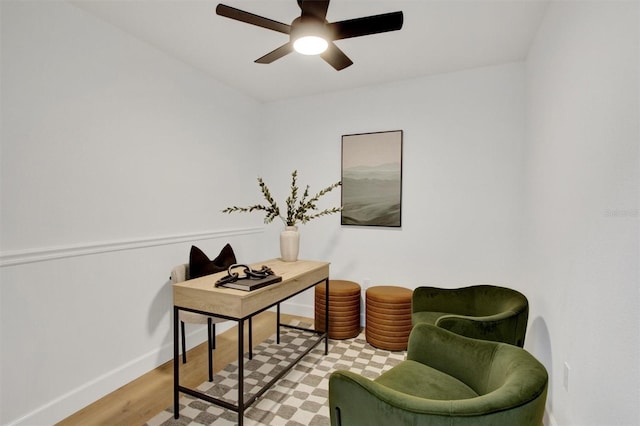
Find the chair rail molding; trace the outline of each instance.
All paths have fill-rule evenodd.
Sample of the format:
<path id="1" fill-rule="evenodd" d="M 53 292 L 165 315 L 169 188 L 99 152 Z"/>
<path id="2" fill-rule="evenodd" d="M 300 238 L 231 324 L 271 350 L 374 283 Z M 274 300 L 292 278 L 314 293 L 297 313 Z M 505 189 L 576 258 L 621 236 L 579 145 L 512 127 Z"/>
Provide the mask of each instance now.
<path id="1" fill-rule="evenodd" d="M 12 266 L 39 262 L 118 251 L 129 250 L 174 244 L 192 241 L 215 239 L 254 234 L 264 233 L 264 227 L 250 227 L 237 229 L 208 231 L 173 235 L 100 242 L 54 247 L 47 247 L 0 252 L 0 267 Z"/>

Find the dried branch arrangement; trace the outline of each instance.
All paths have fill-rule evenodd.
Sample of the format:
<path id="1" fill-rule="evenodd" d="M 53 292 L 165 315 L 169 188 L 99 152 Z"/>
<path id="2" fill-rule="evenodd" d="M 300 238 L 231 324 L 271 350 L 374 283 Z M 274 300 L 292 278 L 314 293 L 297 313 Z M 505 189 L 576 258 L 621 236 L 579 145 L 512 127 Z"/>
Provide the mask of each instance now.
<path id="1" fill-rule="evenodd" d="M 270 191 L 262 178 L 258 177 L 259 186 L 267 204 L 258 204 L 246 207 L 241 207 L 235 206 L 224 208 L 223 213 L 265 211 L 265 217 L 264 222 L 268 224 L 272 222 L 276 217 L 280 218 L 286 226 L 296 226 L 297 222 L 303 224 L 315 218 L 340 212 L 343 207 L 334 207 L 318 211 L 317 204 L 318 200 L 324 195 L 341 185 L 340 181 L 329 186 L 323 189 L 310 198 L 310 187 L 307 185 L 300 200 L 298 197 L 297 170 L 292 171 L 291 195 L 286 199 L 287 214 L 286 218 L 280 214 L 280 210 L 276 202 L 271 195 Z"/>

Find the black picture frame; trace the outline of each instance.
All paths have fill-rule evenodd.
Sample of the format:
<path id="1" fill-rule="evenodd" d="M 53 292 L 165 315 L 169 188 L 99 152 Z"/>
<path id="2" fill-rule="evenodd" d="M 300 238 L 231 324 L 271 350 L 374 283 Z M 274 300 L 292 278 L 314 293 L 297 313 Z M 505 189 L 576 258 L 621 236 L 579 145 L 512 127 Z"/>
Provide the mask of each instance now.
<path id="1" fill-rule="evenodd" d="M 342 158 L 341 173 L 342 189 L 341 202 L 342 206 L 341 217 L 341 225 L 353 226 L 402 227 L 402 160 L 403 130 L 398 130 L 388 131 L 342 135 Z"/>

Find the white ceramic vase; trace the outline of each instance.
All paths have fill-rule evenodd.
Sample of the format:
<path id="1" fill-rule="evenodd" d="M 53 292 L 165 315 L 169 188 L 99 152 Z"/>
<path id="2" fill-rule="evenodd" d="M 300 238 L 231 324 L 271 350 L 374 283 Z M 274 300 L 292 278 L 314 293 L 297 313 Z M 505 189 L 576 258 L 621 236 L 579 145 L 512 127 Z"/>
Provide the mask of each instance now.
<path id="1" fill-rule="evenodd" d="M 299 232 L 297 226 L 286 226 L 284 230 L 280 233 L 280 245 L 281 257 L 283 261 L 288 262 L 293 262 L 297 261 L 298 257 L 299 249 Z"/>

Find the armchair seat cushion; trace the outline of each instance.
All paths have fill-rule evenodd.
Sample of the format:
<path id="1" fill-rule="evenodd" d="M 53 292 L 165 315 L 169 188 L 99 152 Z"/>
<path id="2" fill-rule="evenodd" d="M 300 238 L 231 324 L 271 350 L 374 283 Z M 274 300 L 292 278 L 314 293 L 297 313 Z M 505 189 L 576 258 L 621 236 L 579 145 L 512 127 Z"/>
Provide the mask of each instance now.
<path id="1" fill-rule="evenodd" d="M 420 398 L 435 400 L 459 400 L 477 397 L 480 396 L 465 383 L 458 379 L 441 371 L 435 369 L 427 365 L 412 360 L 408 360 L 401 363 L 377 378 L 375 382 L 405 394 Z"/>

